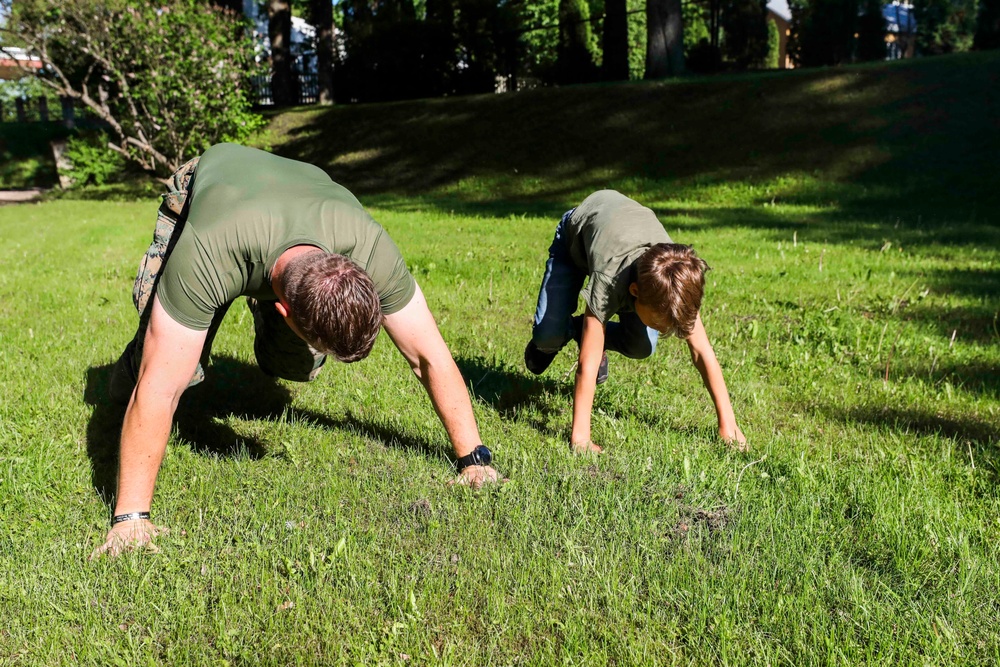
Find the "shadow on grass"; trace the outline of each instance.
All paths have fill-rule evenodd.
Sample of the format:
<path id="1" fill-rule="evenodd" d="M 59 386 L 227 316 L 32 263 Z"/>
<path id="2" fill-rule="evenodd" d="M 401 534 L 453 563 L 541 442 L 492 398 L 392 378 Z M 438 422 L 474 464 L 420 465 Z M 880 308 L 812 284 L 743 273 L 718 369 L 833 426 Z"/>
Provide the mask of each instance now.
<path id="1" fill-rule="evenodd" d="M 413 450 L 422 454 L 437 453 L 441 449 L 423 438 L 405 432 L 388 423 L 358 417 L 350 413 L 341 418 L 334 418 L 317 412 L 291 407 L 292 396 L 288 388 L 260 371 L 256 366 L 228 356 L 213 356 L 205 381 L 184 393 L 174 417 L 178 437 L 190 444 L 194 451 L 210 456 L 245 457 L 255 460 L 271 455 L 265 443 L 255 438 L 236 433 L 224 420 L 231 417 L 247 420 L 274 421 L 280 419 L 299 421 L 325 429 L 359 434 L 388 446 Z M 87 370 L 84 401 L 94 409 L 87 426 L 87 454 L 91 463 L 92 483 L 97 493 L 108 506 L 113 506 L 116 487 L 119 440 L 125 408 L 114 403 L 107 395 L 113 364 L 92 367 Z"/>
<path id="2" fill-rule="evenodd" d="M 553 394 L 569 395 L 571 387 L 550 377 L 532 376 L 525 371 L 517 371 L 507 365 L 492 362 L 481 356 L 458 356 L 454 359 L 470 388 L 471 394 L 493 408 L 497 413 L 506 418 L 516 417 L 524 407 L 535 408 L 544 415 L 550 414 L 553 410 L 551 402 L 544 399 Z"/>
<path id="3" fill-rule="evenodd" d="M 536 209 L 555 216 L 582 193 L 627 180 L 668 191 L 682 184 L 720 184 L 734 180 L 766 180 L 794 174 L 815 174 L 825 181 L 849 182 L 888 195 L 878 206 L 915 211 L 963 211 L 959 218 L 995 210 L 999 194 L 991 181 L 997 147 L 998 57 L 994 54 L 964 55 L 885 65 L 751 75 L 678 82 L 650 82 L 537 89 L 511 94 L 333 107 L 275 115 L 270 128 L 276 153 L 316 164 L 364 199 L 387 191 L 420 197 L 430 191 L 443 196 L 445 207 L 470 213 L 502 214 Z"/>
<path id="4" fill-rule="evenodd" d="M 968 415 L 956 416 L 913 408 L 863 406 L 850 408 L 831 407 L 829 413 L 843 422 L 857 424 L 862 424 L 891 429 L 898 432 L 920 436 L 939 436 L 953 441 L 955 454 L 963 459 L 973 455 L 976 466 L 990 470 L 993 479 L 1000 477 L 1000 425 Z"/>

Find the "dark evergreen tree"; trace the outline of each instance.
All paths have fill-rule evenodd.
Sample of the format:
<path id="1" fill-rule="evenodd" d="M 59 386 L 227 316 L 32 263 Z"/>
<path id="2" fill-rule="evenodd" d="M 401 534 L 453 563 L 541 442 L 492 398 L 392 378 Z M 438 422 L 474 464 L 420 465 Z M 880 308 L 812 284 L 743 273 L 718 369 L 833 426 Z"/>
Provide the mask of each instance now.
<path id="1" fill-rule="evenodd" d="M 794 0 L 789 4 L 792 11 L 792 33 L 788 48 L 797 65 L 805 67 L 837 65 L 850 62 L 852 56 L 858 23 L 858 0 Z"/>
<path id="2" fill-rule="evenodd" d="M 569 84 L 593 81 L 596 77 L 596 69 L 590 47 L 592 36 L 589 7 L 585 0 L 559 0 L 559 45 L 557 59 L 557 79 L 559 83 Z"/>
<path id="3" fill-rule="evenodd" d="M 864 0 L 864 13 L 858 18 L 858 33 L 856 55 L 858 61 L 877 61 L 886 59 L 886 41 L 887 27 L 881 0 Z"/>
<path id="4" fill-rule="evenodd" d="M 738 69 L 762 66 L 768 54 L 767 0 L 726 0 L 722 5 L 720 21 L 724 36 L 722 50 L 723 56 Z"/>
<path id="5" fill-rule="evenodd" d="M 977 28 L 974 40 L 974 48 L 981 50 L 1000 48 L 1000 0 L 979 0 L 980 2 L 977 20 Z"/>
<path id="6" fill-rule="evenodd" d="M 629 80 L 628 46 L 628 27 L 627 0 L 605 0 L 605 13 L 603 33 L 603 53 L 602 72 L 604 80 L 615 81 Z"/>

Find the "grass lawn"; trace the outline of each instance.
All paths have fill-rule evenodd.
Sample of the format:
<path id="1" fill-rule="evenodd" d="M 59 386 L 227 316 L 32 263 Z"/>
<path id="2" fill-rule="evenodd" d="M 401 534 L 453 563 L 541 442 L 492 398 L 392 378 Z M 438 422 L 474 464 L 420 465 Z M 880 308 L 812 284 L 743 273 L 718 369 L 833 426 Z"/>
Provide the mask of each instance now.
<path id="1" fill-rule="evenodd" d="M 306 386 L 266 379 L 253 364 L 251 316 L 237 304 L 220 331 L 208 382 L 185 393 L 159 480 L 153 518 L 170 528 L 156 552 L 87 562 L 106 531 L 122 411 L 105 398 L 110 366 L 134 330 L 130 283 L 152 231 L 157 202 L 66 199 L 0 208 L 0 604 L 0 664 L 246 664 L 997 664 L 1000 660 L 1000 237 L 995 179 L 998 137 L 998 56 L 967 56 L 904 65 L 672 84 L 582 87 L 509 96 L 300 111 L 273 117 L 269 143 L 276 152 L 314 159 L 360 195 L 402 249 L 468 382 L 481 431 L 508 483 L 478 492 L 450 485 L 450 447 L 423 391 L 385 335 L 362 364 L 327 364 L 319 380 Z M 541 379 L 528 375 L 521 361 L 544 259 L 558 216 L 594 187 L 615 186 L 655 209 L 675 241 L 694 244 L 711 266 L 703 315 L 752 451 L 740 455 L 717 442 L 713 408 L 681 341 L 662 340 L 654 357 L 641 363 L 611 356 L 611 379 L 595 398 L 594 439 L 608 448 L 606 457 L 573 457 L 567 447 L 575 350 L 569 347 Z M 773 101 L 798 94 L 796 112 Z M 501 131 L 521 112 L 520 132 Z M 577 164 L 567 138 L 584 147 Z M 561 130 L 551 118 L 568 109 Z"/>

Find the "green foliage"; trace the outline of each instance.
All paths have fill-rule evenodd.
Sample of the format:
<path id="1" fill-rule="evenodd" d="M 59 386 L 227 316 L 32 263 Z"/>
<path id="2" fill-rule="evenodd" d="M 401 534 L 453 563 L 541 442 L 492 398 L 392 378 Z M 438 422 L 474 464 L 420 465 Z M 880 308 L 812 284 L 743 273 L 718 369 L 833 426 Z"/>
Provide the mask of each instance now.
<path id="1" fill-rule="evenodd" d="M 66 175 L 73 181 L 74 188 L 92 184 L 100 186 L 120 175 L 125 167 L 125 160 L 122 154 L 108 147 L 108 138 L 104 132 L 77 134 L 67 141 L 65 156 L 73 166 Z"/>
<path id="2" fill-rule="evenodd" d="M 775 69 L 784 65 L 780 61 L 780 34 L 779 29 L 775 21 L 768 19 L 767 24 L 768 35 L 767 38 L 767 55 L 764 62 L 764 67 Z"/>
<path id="3" fill-rule="evenodd" d="M 553 79 L 557 60 L 559 0 L 538 0 L 519 3 L 517 11 L 522 31 L 520 35 L 522 66 L 528 75 L 547 80 Z"/>
<path id="4" fill-rule="evenodd" d="M 634 80 L 640 80 L 644 77 L 646 56 L 646 17 L 645 12 L 646 0 L 627 0 L 628 16 L 629 48 L 629 66 L 630 78 Z"/>
<path id="5" fill-rule="evenodd" d="M 250 108 L 247 80 L 254 67 L 252 44 L 232 16 L 213 9 L 210 5 L 189 0 L 167 0 L 155 3 L 133 3 L 122 0 L 70 0 L 54 5 L 44 0 L 20 1 L 7 29 L 26 38 L 33 50 L 44 55 L 50 68 L 40 74 L 55 91 L 79 97 L 110 127 L 109 134 L 121 151 L 148 171 L 164 175 L 217 141 L 245 141 L 263 122 Z"/>
<path id="6" fill-rule="evenodd" d="M 917 23 L 917 47 L 920 53 L 926 55 L 937 55 L 947 53 L 966 51 L 972 47 L 976 29 L 978 0 L 914 0 L 914 13 Z"/>

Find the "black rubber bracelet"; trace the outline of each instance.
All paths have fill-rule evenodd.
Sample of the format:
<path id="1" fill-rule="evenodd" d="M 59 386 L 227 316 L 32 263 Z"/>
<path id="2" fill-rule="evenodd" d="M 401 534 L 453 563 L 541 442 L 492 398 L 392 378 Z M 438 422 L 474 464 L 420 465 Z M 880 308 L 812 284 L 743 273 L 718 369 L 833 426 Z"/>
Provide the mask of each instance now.
<path id="1" fill-rule="evenodd" d="M 135 512 L 124 514 L 114 516 L 111 522 L 113 526 L 123 522 L 137 520 L 146 520 L 150 519 L 150 512 L 146 511 L 147 512 Z"/>

